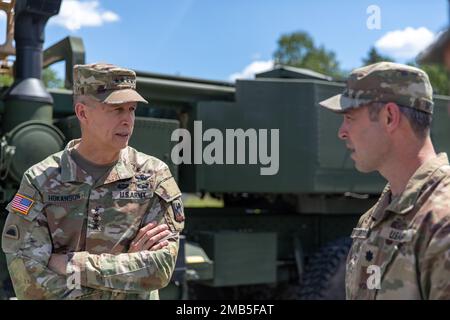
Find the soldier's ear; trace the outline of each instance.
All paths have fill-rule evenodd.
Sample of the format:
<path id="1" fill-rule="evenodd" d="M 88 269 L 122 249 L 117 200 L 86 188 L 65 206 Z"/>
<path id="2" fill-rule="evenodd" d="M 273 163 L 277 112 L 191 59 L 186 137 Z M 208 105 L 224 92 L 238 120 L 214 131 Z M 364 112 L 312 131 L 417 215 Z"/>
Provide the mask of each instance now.
<path id="1" fill-rule="evenodd" d="M 400 120 L 400 110 L 397 104 L 390 102 L 385 105 L 385 117 L 386 125 L 388 129 L 390 132 L 394 130 L 398 127 Z"/>
<path id="2" fill-rule="evenodd" d="M 84 104 L 80 102 L 77 102 L 75 105 L 75 113 L 77 117 L 80 121 L 85 121 L 87 120 L 86 111 L 87 106 Z"/>

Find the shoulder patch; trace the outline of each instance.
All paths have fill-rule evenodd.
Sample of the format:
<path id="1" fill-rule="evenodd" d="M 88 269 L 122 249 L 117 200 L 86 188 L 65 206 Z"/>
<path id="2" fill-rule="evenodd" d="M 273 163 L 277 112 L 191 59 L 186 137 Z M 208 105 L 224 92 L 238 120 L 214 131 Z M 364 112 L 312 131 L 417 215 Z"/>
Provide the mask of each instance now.
<path id="1" fill-rule="evenodd" d="M 16 240 L 18 240 L 20 236 L 19 235 L 19 231 L 17 225 L 11 225 L 7 227 L 6 226 L 4 234 L 6 238 L 7 237 Z"/>
<path id="2" fill-rule="evenodd" d="M 183 230 L 185 221 L 184 207 L 182 201 L 181 196 L 178 196 L 180 197 L 174 199 L 168 203 L 167 204 L 167 209 L 164 216 L 167 224 L 169 227 L 171 231 L 181 232 Z"/>
<path id="3" fill-rule="evenodd" d="M 172 201 L 172 208 L 174 213 L 174 217 L 176 221 L 182 223 L 185 219 L 183 205 L 183 204 L 180 198 L 179 198 Z"/>
<path id="4" fill-rule="evenodd" d="M 17 193 L 14 197 L 11 203 L 11 209 L 22 214 L 27 215 L 32 207 L 35 201 L 32 199 L 21 194 Z"/>

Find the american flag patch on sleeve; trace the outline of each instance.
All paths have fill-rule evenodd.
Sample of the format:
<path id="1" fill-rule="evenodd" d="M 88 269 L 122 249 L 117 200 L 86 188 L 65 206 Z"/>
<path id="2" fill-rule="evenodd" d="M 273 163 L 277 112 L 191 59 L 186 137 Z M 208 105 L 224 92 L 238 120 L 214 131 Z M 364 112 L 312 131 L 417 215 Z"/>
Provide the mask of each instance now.
<path id="1" fill-rule="evenodd" d="M 28 214 L 34 202 L 32 199 L 17 193 L 13 199 L 11 203 L 11 209 L 12 209 L 25 215 L 29 215 Z"/>

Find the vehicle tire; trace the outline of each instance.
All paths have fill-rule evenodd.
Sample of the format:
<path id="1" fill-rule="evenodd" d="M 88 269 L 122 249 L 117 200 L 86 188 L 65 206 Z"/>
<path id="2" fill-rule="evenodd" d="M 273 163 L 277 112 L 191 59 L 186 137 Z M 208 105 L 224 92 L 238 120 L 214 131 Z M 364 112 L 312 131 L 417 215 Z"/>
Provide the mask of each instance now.
<path id="1" fill-rule="evenodd" d="M 350 238 L 341 238 L 328 244 L 323 247 L 311 257 L 305 268 L 299 292 L 299 298 L 303 300 L 345 300 L 345 275 L 346 259 L 352 242 Z"/>

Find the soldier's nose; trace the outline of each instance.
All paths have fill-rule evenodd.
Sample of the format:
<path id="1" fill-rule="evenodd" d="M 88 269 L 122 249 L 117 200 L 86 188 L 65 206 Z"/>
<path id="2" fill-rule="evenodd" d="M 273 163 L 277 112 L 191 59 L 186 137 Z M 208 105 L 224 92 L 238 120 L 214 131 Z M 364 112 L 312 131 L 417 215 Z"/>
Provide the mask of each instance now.
<path id="1" fill-rule="evenodd" d="M 344 122 L 343 122 L 340 127 L 338 131 L 338 137 L 343 140 L 347 139 L 348 137 L 348 133 L 345 127 L 345 126 Z"/>

